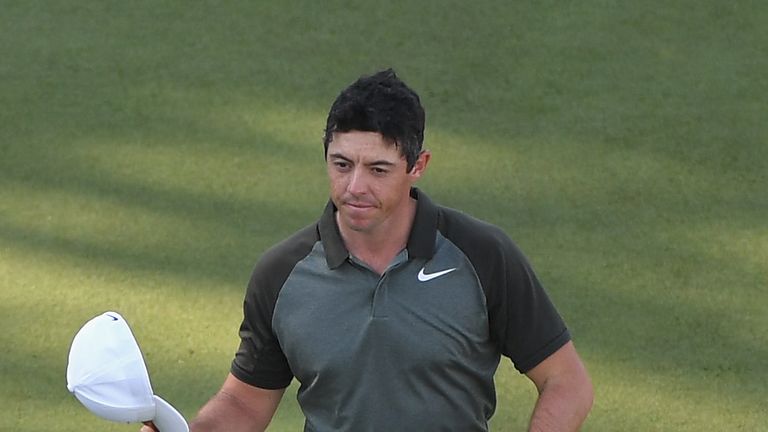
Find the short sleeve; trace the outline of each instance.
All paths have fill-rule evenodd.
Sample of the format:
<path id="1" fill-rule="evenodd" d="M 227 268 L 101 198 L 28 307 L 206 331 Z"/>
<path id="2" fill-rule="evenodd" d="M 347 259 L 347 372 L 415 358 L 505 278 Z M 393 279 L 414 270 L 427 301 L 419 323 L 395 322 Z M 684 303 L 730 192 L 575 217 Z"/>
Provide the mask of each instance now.
<path id="1" fill-rule="evenodd" d="M 299 260 L 309 252 L 317 236 L 317 227 L 313 225 L 302 230 L 267 251 L 255 266 L 247 287 L 243 307 L 243 319 L 239 329 L 240 344 L 231 365 L 231 373 L 240 380 L 254 386 L 267 389 L 287 388 L 293 378 L 293 374 L 272 327 L 275 306 L 282 286 Z"/>
<path id="2" fill-rule="evenodd" d="M 501 241 L 496 252 L 497 256 L 489 259 L 494 265 L 486 270 L 489 274 L 482 276 L 489 314 L 489 324 L 492 336 L 497 341 L 501 353 L 509 357 L 520 372 L 527 372 L 560 348 L 570 340 L 570 334 L 565 324 L 525 256 L 509 239 Z"/>
<path id="3" fill-rule="evenodd" d="M 488 314 L 490 338 L 497 344 L 500 353 L 510 358 L 519 372 L 525 373 L 560 348 L 570 340 L 569 331 L 526 258 L 516 245 L 500 228 L 451 209 L 441 208 L 439 226 L 444 235 L 460 248 L 470 261 L 478 277 L 485 295 Z"/>

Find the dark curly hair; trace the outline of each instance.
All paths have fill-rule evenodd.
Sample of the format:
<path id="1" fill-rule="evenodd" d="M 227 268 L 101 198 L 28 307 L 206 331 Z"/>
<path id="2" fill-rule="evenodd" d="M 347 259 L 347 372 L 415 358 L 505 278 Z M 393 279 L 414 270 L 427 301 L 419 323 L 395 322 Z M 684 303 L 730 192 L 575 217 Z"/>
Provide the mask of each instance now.
<path id="1" fill-rule="evenodd" d="M 332 105 L 328 115 L 324 136 L 324 145 L 326 158 L 329 144 L 333 139 L 333 133 L 354 131 L 377 132 L 400 149 L 400 153 L 406 158 L 408 173 L 412 169 L 422 150 L 425 122 L 425 113 L 418 95 L 402 81 L 398 77 L 394 71 L 390 68 L 359 79 L 341 92 Z"/>

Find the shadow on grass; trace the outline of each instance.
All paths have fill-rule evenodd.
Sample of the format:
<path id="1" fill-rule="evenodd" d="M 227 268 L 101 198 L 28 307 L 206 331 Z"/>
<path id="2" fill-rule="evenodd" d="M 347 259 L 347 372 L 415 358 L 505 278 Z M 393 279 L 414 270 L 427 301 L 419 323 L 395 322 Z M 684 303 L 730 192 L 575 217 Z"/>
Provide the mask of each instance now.
<path id="1" fill-rule="evenodd" d="M 727 259 L 719 260 L 685 248 L 684 243 L 670 246 L 669 239 L 649 228 L 657 215 L 625 204 L 616 204 L 620 211 L 637 211 L 631 224 L 604 209 L 588 206 L 576 212 L 566 201 L 558 207 L 544 193 L 541 202 L 532 197 L 524 203 L 507 204 L 494 208 L 475 204 L 478 195 L 457 195 L 446 185 L 437 188 L 436 195 L 453 194 L 450 199 L 462 208 L 483 208 L 494 218 L 503 213 L 523 215 L 514 221 L 495 220 L 513 234 L 517 230 L 527 236 L 557 232 L 566 233 L 575 241 L 572 247 L 584 254 L 574 261 L 585 268 L 595 269 L 574 278 L 566 269 L 552 271 L 542 268 L 557 301 L 574 320 L 581 346 L 595 357 L 652 375 L 673 377 L 698 392 L 708 391 L 707 378 L 728 377 L 718 388 L 747 406 L 756 405 L 766 394 L 764 387 L 749 385 L 749 377 L 759 372 L 759 361 L 768 355 L 760 341 L 735 338 L 723 324 L 733 319 L 734 309 L 686 302 L 686 296 L 675 297 L 675 289 L 691 290 L 684 286 L 643 286 L 663 282 L 666 277 L 674 277 L 675 268 L 664 268 L 664 260 L 669 256 L 686 263 L 683 272 L 715 267 L 750 280 L 758 280 L 759 274 L 745 269 Z M 147 247 L 121 248 L 24 226 L 5 223 L 0 229 L 0 240 L 15 247 L 89 261 L 92 265 L 119 268 L 128 272 L 154 271 L 185 279 L 206 280 L 241 287 L 246 279 L 232 275 L 246 273 L 240 266 L 250 267 L 258 252 L 297 227 L 310 222 L 320 211 L 289 203 L 283 208 L 265 206 L 257 201 L 231 201 L 209 193 L 148 186 L 105 173 L 101 168 L 62 161 L 54 155 L 30 152 L 26 164 L 47 160 L 40 171 L 55 173 L 55 178 L 22 175 L 18 166 L 3 171 L 2 177 L 6 183 L 63 194 L 84 195 L 182 219 L 187 218 L 204 222 L 227 239 L 185 256 L 170 242 L 166 248 Z M 681 204 L 675 194 L 653 194 L 656 206 L 665 209 L 665 217 L 677 222 L 690 218 L 689 207 Z M 61 367 L 61 362 L 34 356 L 26 366 L 21 363 L 31 353 L 16 353 L 18 357 L 4 361 L 8 375 L 33 368 Z M 747 206 L 734 218 L 749 228 L 759 221 L 760 210 Z M 261 221 L 279 221 L 282 232 L 249 226 L 255 213 Z M 701 222 L 720 219 L 730 212 L 726 208 L 695 217 Z M 55 378 L 50 372 L 37 378 L 30 388 L 43 390 Z M 171 380 L 182 383 L 193 383 L 199 371 L 189 374 L 178 370 Z M 235 265 L 229 261 L 227 251 L 231 249 L 234 253 L 252 254 Z M 469 191 L 483 189 L 480 177 L 466 186 Z M 715 295 L 716 286 L 701 287 L 701 296 Z M 618 322 L 624 323 L 616 333 L 603 331 Z M 509 203 L 508 196 L 499 195 L 489 201 Z M 599 285 L 601 277 L 623 287 Z M 226 140 L 212 132 L 204 136 L 213 141 Z M 631 244 L 641 239 L 646 243 L 641 251 Z M 660 272 L 652 277 L 642 274 L 650 269 Z M 593 286 L 580 282 L 598 277 Z M 220 370 L 206 372 L 215 375 L 227 368 L 224 364 Z M 727 208 L 738 207 L 737 197 Z M 660 226 L 661 233 L 671 227 Z M 530 249 L 537 255 L 535 243 Z"/>

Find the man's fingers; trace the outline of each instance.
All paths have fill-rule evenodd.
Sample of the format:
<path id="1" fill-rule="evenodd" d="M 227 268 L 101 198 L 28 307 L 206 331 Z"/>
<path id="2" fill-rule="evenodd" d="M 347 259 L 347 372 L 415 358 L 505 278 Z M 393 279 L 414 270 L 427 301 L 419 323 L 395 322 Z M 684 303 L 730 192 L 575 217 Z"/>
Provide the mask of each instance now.
<path id="1" fill-rule="evenodd" d="M 140 432 L 160 432 L 156 427 L 153 422 L 149 421 L 146 422 L 142 422 L 145 424 L 144 425 L 140 430 Z"/>

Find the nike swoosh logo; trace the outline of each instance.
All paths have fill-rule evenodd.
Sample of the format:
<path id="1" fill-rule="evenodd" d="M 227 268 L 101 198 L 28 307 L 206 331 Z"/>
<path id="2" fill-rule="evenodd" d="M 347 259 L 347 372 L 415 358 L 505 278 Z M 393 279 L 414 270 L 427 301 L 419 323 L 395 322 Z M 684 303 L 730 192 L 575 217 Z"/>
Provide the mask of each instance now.
<path id="1" fill-rule="evenodd" d="M 423 267 L 419 273 L 417 277 L 419 281 L 424 282 L 434 279 L 452 272 L 458 268 L 452 268 L 432 273 L 425 273 L 425 269 Z"/>

